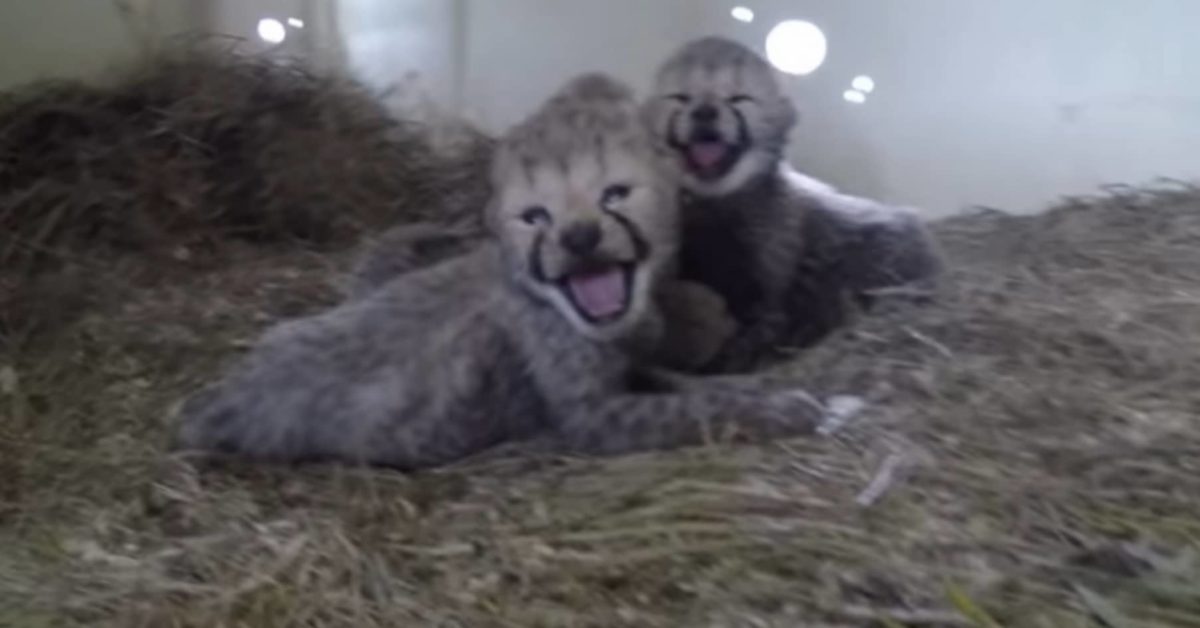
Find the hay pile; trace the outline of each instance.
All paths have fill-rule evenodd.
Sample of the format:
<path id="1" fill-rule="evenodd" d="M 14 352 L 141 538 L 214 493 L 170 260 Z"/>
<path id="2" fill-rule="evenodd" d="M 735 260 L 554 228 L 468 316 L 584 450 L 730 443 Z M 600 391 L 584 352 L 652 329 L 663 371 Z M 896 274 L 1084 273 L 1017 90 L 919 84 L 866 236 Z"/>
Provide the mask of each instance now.
<path id="1" fill-rule="evenodd" d="M 132 287 L 120 276 L 127 299 L 91 313 L 61 334 L 0 364 L 0 626 L 913 626 L 1200 626 L 1200 370 L 1194 340 L 1200 332 L 1200 189 L 1165 184 L 1072 200 L 1044 215 L 1019 218 L 989 211 L 946 221 L 936 227 L 958 270 L 940 305 L 873 315 L 779 370 L 823 395 L 856 395 L 869 405 L 834 434 L 758 447 L 721 447 L 602 460 L 489 457 L 419 476 L 329 468 L 207 467 L 163 454 L 165 409 L 211 376 L 269 322 L 320 308 L 334 298 L 338 264 L 325 255 L 274 247 L 230 246 L 226 266 Z"/>
<path id="2" fill-rule="evenodd" d="M 316 74 L 300 65 L 184 42 L 103 86 L 74 83 L 37 84 L 0 94 L 0 335 L 25 334 L 31 326 L 52 328 L 55 321 L 33 320 L 50 311 L 60 319 L 86 306 L 97 273 L 114 272 L 122 259 L 195 268 L 225 255 L 230 240 L 304 243 L 328 249 L 346 248 L 365 234 L 395 224 L 420 220 L 473 223 L 488 192 L 484 183 L 490 139 L 470 129 L 448 127 L 448 122 L 414 111 L 387 112 L 376 95 L 346 78 Z"/>
<path id="3" fill-rule="evenodd" d="M 460 134 L 457 144 L 444 146 L 442 130 L 414 119 L 395 119 L 373 94 L 346 78 L 316 74 L 299 65 L 202 45 L 181 45 L 102 86 L 70 82 L 33 85 L 0 94 L 0 268 L 9 282 L 69 266 L 108 265 L 114 254 L 130 252 L 174 263 L 221 256 L 223 243 L 231 238 L 264 241 L 295 240 L 328 247 L 354 243 L 362 233 L 413 220 L 460 220 L 472 218 L 487 191 L 479 182 L 489 140 L 478 134 Z"/>

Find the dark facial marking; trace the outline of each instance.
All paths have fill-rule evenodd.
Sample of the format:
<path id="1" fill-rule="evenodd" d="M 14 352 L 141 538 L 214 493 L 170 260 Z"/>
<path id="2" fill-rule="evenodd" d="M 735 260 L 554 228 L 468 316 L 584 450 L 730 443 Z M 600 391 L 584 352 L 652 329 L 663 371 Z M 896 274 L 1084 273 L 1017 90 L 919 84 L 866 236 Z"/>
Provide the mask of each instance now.
<path id="1" fill-rule="evenodd" d="M 543 283 L 547 281 L 541 258 L 541 251 L 545 235 L 545 232 L 538 232 L 536 235 L 528 255 L 527 264 L 531 276 L 538 282 Z"/>
<path id="2" fill-rule="evenodd" d="M 549 226 L 552 222 L 552 218 L 549 212 L 545 207 L 539 206 L 532 206 L 522 211 L 520 217 L 523 222 L 530 225 L 544 227 Z"/>
<path id="3" fill-rule="evenodd" d="M 737 145 L 742 149 L 749 147 L 751 140 L 748 124 L 744 114 L 735 107 L 730 107 L 736 120 L 738 132 Z"/>
<path id="4" fill-rule="evenodd" d="M 640 230 L 629 218 L 618 212 L 606 208 L 601 210 L 607 215 L 612 217 L 621 227 L 625 229 L 634 245 L 635 256 L 638 261 L 642 261 L 646 259 L 650 251 L 650 247 L 647 241 L 642 235 Z"/>
<path id="5" fill-rule="evenodd" d="M 626 184 L 614 184 L 607 187 L 602 193 L 600 201 L 600 205 L 601 209 L 611 209 L 614 204 L 627 199 L 631 192 L 631 187 Z"/>

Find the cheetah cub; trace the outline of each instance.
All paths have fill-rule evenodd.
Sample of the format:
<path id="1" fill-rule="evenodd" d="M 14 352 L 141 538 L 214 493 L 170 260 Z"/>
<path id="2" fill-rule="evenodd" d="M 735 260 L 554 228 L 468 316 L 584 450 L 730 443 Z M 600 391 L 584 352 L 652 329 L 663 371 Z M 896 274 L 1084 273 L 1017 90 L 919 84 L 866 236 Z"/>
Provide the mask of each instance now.
<path id="1" fill-rule="evenodd" d="M 741 329 L 709 366 L 709 370 L 734 371 L 751 368 L 785 345 L 810 345 L 846 321 L 852 304 L 867 305 L 877 296 L 906 286 L 927 294 L 941 268 L 941 257 L 928 233 L 914 212 L 842 194 L 825 184 L 802 175 L 787 165 L 784 154 L 798 115 L 767 62 L 745 46 L 722 38 L 708 37 L 686 44 L 660 67 L 653 95 L 644 106 L 644 113 L 662 149 L 673 154 L 683 173 L 681 278 L 701 283 L 721 294 Z"/>
<path id="2" fill-rule="evenodd" d="M 577 78 L 501 140 L 492 169 L 494 196 L 485 210 L 490 239 L 476 249 L 434 266 L 411 271 L 372 292 L 317 316 L 284 323 L 267 332 L 243 363 L 223 380 L 183 403 L 178 446 L 280 462 L 335 461 L 415 469 L 452 462 L 501 442 L 540 437 L 571 453 L 609 454 L 694 444 L 729 432 L 756 438 L 807 432 L 820 420 L 820 408 L 802 391 L 766 390 L 750 379 L 698 380 L 641 366 L 639 348 L 654 344 L 662 323 L 651 293 L 670 272 L 677 241 L 676 183 L 641 126 L 636 105 L 627 87 L 599 74 Z"/>

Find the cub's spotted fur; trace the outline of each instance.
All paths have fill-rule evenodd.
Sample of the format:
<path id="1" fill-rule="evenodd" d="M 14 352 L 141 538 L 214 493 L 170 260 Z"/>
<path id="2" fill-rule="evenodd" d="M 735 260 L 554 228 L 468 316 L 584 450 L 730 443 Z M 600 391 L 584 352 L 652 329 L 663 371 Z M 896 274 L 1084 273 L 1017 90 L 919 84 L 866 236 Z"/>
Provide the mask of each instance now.
<path id="1" fill-rule="evenodd" d="M 411 469 L 447 463 L 500 442 L 542 435 L 573 452 L 614 453 L 687 444 L 730 430 L 761 437 L 809 430 L 819 411 L 803 392 L 763 390 L 757 382 L 741 380 L 701 381 L 641 366 L 636 348 L 651 345 L 661 330 L 661 318 L 651 295 L 670 270 L 677 241 L 676 185 L 637 119 L 636 105 L 625 87 L 600 75 L 579 78 L 501 140 L 493 169 L 494 197 L 487 208 L 488 242 L 442 264 L 409 272 L 370 293 L 320 315 L 283 324 L 269 331 L 243 363 L 223 380 L 184 403 L 179 445 L 277 461 L 335 460 Z"/>
<path id="2" fill-rule="evenodd" d="M 666 61 L 657 75 L 655 92 L 643 109 L 662 149 L 672 152 L 683 171 L 684 204 L 681 277 L 712 287 L 723 296 L 741 328 L 709 368 L 730 371 L 750 368 L 782 346 L 803 346 L 816 341 L 846 321 L 850 304 L 867 304 L 881 289 L 906 285 L 927 291 L 941 267 L 940 255 L 919 219 L 912 212 L 841 194 L 829 186 L 795 172 L 783 160 L 789 133 L 798 119 L 792 102 L 785 96 L 772 69 L 756 53 L 733 41 L 711 37 L 690 42 Z"/>

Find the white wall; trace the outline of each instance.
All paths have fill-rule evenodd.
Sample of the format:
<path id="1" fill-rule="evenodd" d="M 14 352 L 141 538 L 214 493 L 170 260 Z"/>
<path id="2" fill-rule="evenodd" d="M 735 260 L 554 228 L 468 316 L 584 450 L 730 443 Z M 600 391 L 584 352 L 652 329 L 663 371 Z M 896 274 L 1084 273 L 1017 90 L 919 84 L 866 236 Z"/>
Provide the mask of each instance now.
<path id="1" fill-rule="evenodd" d="M 585 71 L 607 71 L 630 82 L 640 89 L 648 87 L 655 67 L 671 50 L 699 31 L 700 10 L 698 0 L 606 0 L 602 1 L 548 0 L 472 0 L 468 1 L 464 82 L 464 110 L 473 120 L 495 131 L 517 121 L 572 76 Z"/>
<path id="2" fill-rule="evenodd" d="M 461 100 L 462 38 L 463 0 L 340 0 L 338 15 L 346 53 L 351 69 L 361 78 L 371 84 L 384 89 L 394 87 L 423 90 L 433 100 L 448 108 L 457 109 Z M 398 97 L 406 97 L 412 94 L 399 93 Z"/>
<path id="3" fill-rule="evenodd" d="M 203 0 L 208 13 L 205 28 L 211 32 L 233 37 L 242 40 L 241 49 L 250 52 L 262 52 L 273 51 L 279 54 L 304 57 L 313 55 L 316 44 L 313 37 L 314 27 L 318 27 L 313 12 L 313 0 Z M 257 34 L 259 21 L 266 18 L 274 19 L 285 24 L 286 39 L 280 44 L 264 42 Z M 287 24 L 289 18 L 300 19 L 304 25 L 301 29 Z"/>
<path id="4" fill-rule="evenodd" d="M 651 0 L 205 0 L 205 26 L 257 42 L 254 30 L 259 17 L 303 17 L 309 26 L 288 38 L 287 51 L 332 58 L 337 47 L 358 74 L 380 88 L 401 83 L 414 70 L 432 98 L 495 131 L 513 123 L 572 75 L 589 70 L 609 71 L 645 89 L 657 64 L 674 48 L 693 36 L 717 33 L 735 37 L 761 50 L 768 28 L 783 18 L 806 18 L 824 28 L 830 43 L 828 62 L 811 76 L 785 80 L 804 115 L 791 152 L 796 165 L 851 192 L 919 206 L 939 215 L 977 204 L 1032 211 L 1067 193 L 1085 193 L 1109 182 L 1142 182 L 1157 176 L 1200 179 L 1200 84 L 1193 66 L 1200 57 L 1200 0 Z M 135 47 L 107 1 L 98 0 L 6 0 L 0 3 L 0 86 L 39 77 L 88 75 L 128 57 Z M 157 0 L 166 3 L 164 30 L 198 25 L 192 13 L 201 0 Z M 871 74 L 879 86 L 864 105 L 847 104 L 840 97 L 854 75 Z M 751 24 L 736 23 L 728 14 L 735 1 L 755 9 L 758 18 Z"/>
<path id="5" fill-rule="evenodd" d="M 1141 182 L 1157 176 L 1200 178 L 1200 161 L 1193 156 L 1200 143 L 1200 81 L 1186 75 L 1200 52 L 1200 2 L 1193 0 L 846 0 L 739 0 L 757 12 L 755 23 L 743 24 L 730 19 L 731 0 L 608 0 L 473 0 L 469 6 L 464 100 L 471 115 L 493 129 L 513 122 L 571 74 L 592 69 L 608 70 L 643 87 L 666 52 L 690 37 L 719 32 L 761 49 L 770 26 L 783 19 L 800 18 L 816 22 L 830 39 L 827 63 L 809 77 L 789 77 L 786 83 L 804 113 L 791 156 L 798 166 L 851 192 L 918 206 L 938 215 L 978 204 L 1033 211 L 1067 193 L 1085 193 L 1110 182 Z M 876 78 L 878 89 L 863 106 L 846 103 L 840 95 L 860 72 Z"/>
<path id="6" fill-rule="evenodd" d="M 0 0 L 0 89 L 40 79 L 75 78 L 95 78 L 133 59 L 139 50 L 136 32 L 123 19 L 110 0 Z M 152 9 L 149 22 L 141 25 L 149 28 L 145 35 L 161 38 L 187 29 L 195 14 L 189 0 L 155 0 Z"/>
<path id="7" fill-rule="evenodd" d="M 745 33 L 750 41 L 761 41 L 773 19 L 796 16 L 810 18 L 826 30 L 831 44 L 828 63 L 810 78 L 790 80 L 792 91 L 808 115 L 794 151 L 796 163 L 851 190 L 946 213 L 975 203 L 1017 210 L 1035 210 L 1063 194 L 1089 192 L 1108 182 L 1138 183 L 1157 176 L 1200 178 L 1200 161 L 1193 156 L 1200 145 L 1200 84 L 1189 70 L 1191 59 L 1200 58 L 1200 3 L 1189 0 L 905 0 L 813 1 L 797 12 L 793 1 L 755 1 L 761 19 Z M 864 106 L 854 106 L 840 100 L 841 93 L 858 72 L 874 76 L 879 87 Z"/>

